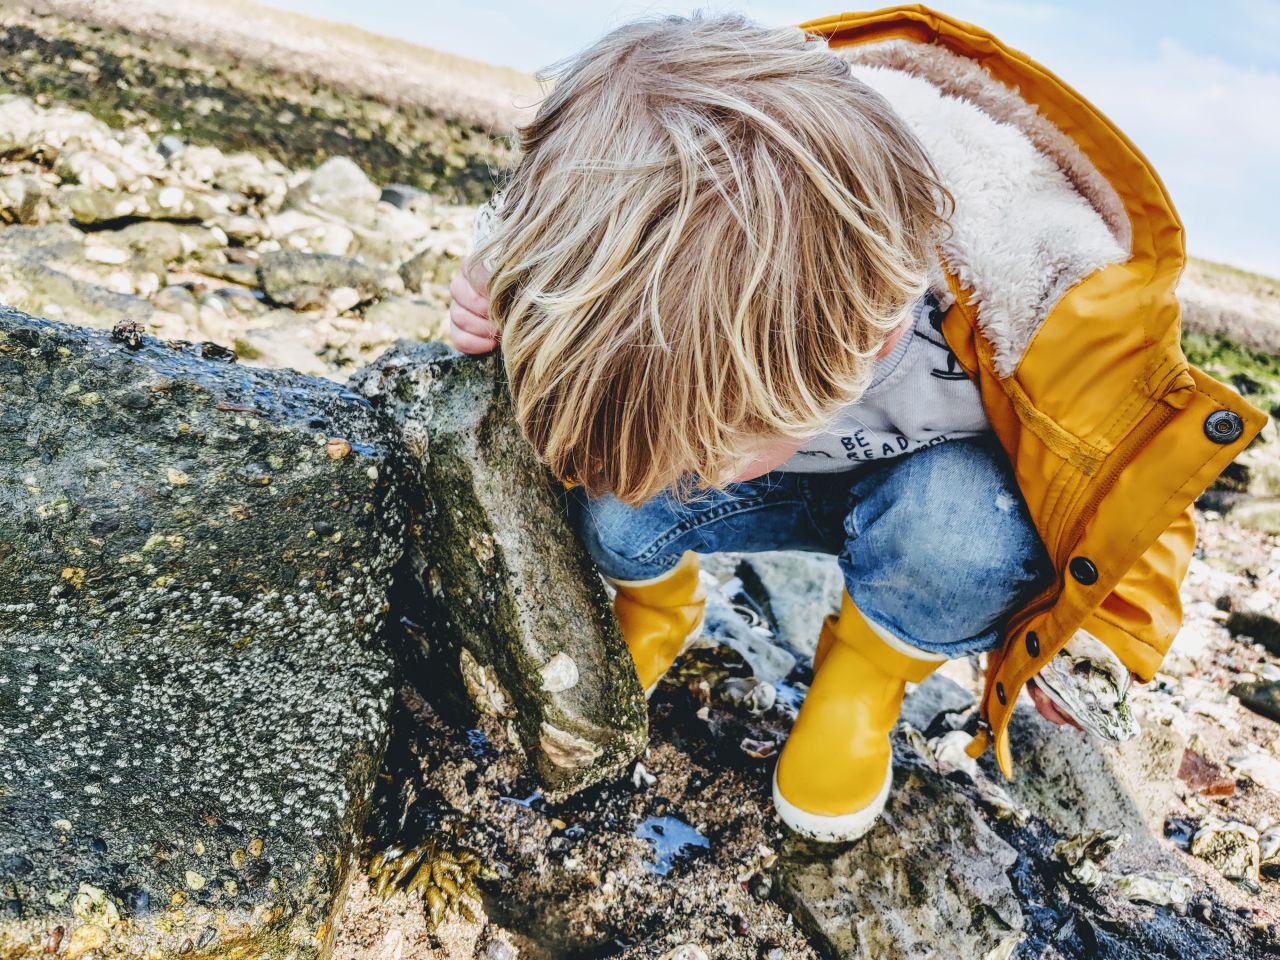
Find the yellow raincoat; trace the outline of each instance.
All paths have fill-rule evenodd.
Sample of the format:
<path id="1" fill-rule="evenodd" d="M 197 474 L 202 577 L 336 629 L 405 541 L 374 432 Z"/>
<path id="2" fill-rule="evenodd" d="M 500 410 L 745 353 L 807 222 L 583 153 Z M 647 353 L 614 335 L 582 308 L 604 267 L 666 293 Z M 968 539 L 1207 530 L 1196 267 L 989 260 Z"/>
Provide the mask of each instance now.
<path id="1" fill-rule="evenodd" d="M 863 70 L 915 126 L 957 197 L 958 239 L 939 246 L 937 289 L 950 294 L 942 333 L 976 384 L 993 428 L 1014 466 L 1017 481 L 1057 570 L 1056 582 L 1009 618 L 1000 650 L 990 654 L 977 734 L 969 750 L 976 757 L 993 742 L 1001 771 L 1013 775 L 1007 730 L 1015 700 L 1025 685 L 1081 627 L 1105 641 L 1143 682 L 1153 678 L 1181 622 L 1179 591 L 1196 540 L 1191 503 L 1264 427 L 1265 414 L 1187 362 L 1180 347 L 1180 307 L 1174 291 L 1185 264 L 1183 226 L 1160 179 L 1136 147 L 1099 111 L 1054 74 L 983 30 L 916 4 L 833 16 L 801 24 Z M 926 119 L 946 107 L 967 110 L 964 130 Z M 1056 173 L 1016 176 L 1050 160 Z M 985 173 L 1010 156 L 1010 176 Z"/>

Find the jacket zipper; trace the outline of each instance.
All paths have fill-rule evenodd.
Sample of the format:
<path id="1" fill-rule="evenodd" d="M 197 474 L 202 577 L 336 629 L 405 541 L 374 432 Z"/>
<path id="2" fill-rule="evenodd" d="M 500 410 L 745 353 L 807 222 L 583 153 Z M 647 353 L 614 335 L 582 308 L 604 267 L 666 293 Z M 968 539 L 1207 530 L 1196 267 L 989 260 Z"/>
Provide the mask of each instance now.
<path id="1" fill-rule="evenodd" d="M 1162 399 L 1156 409 L 1147 415 L 1149 422 L 1133 432 L 1124 442 L 1120 452 L 1113 456 L 1113 463 L 1095 484 L 1095 488 L 1083 508 L 1078 512 L 1069 534 L 1059 542 L 1068 545 L 1065 554 L 1069 556 L 1082 535 L 1085 528 L 1096 512 L 1098 507 L 1117 481 L 1120 475 L 1133 461 L 1141 450 L 1166 426 L 1178 410 Z"/>
<path id="2" fill-rule="evenodd" d="M 1158 406 L 1146 416 L 1147 423 L 1139 425 L 1123 442 L 1122 446 L 1113 455 L 1113 463 L 1100 478 L 1095 480 L 1094 488 L 1084 506 L 1078 513 L 1069 533 L 1061 542 L 1070 545 L 1064 554 L 1069 556 L 1098 507 L 1117 481 L 1120 475 L 1133 461 L 1141 450 L 1164 428 L 1177 412 L 1177 409 L 1161 398 Z M 1054 605 L 1062 593 L 1060 580 L 1058 590 L 1035 604 L 1018 617 L 1016 627 L 1011 621 L 1008 636 L 1016 636 L 1037 616 Z M 985 695 L 980 720 L 986 722 Z M 1062 569 L 1062 561 L 1055 562 L 1055 569 Z"/>

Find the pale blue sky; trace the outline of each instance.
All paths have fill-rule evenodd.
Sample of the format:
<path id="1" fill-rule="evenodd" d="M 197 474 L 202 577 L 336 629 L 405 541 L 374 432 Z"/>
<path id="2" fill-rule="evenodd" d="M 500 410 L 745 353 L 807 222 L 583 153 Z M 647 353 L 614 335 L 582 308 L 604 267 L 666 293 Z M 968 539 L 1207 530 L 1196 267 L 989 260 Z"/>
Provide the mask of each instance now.
<path id="1" fill-rule="evenodd" d="M 1150 159 L 1164 181 L 1186 225 L 1188 248 L 1194 254 L 1280 277 L 1280 0 L 1218 0 L 1212 4 L 1145 0 L 1083 0 L 1071 3 L 1006 0 L 958 0 L 929 4 L 936 9 L 981 26 L 1058 74 L 1112 118 Z M 855 4 L 758 0 L 680 3 L 627 0 L 436 0 L 410 5 L 394 0 L 266 0 L 270 3 L 471 57 L 532 71 L 569 55 L 618 23 L 646 14 L 738 10 L 764 23 L 790 23 L 859 7 Z"/>

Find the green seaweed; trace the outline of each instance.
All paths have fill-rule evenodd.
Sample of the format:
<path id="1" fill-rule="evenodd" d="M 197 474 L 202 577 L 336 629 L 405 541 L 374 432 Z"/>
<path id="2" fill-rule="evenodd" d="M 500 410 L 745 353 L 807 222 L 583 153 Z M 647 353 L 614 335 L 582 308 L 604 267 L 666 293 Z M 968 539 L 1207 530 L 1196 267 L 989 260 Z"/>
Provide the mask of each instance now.
<path id="1" fill-rule="evenodd" d="M 1182 342 L 1183 349 L 1189 361 L 1211 375 L 1231 385 L 1252 402 L 1276 417 L 1280 417 L 1280 355 L 1255 350 L 1236 344 L 1222 334 L 1213 334 L 1196 331 L 1184 331 Z"/>
<path id="2" fill-rule="evenodd" d="M 369 873 L 374 883 L 374 893 L 385 899 L 397 892 L 420 895 L 426 907 L 430 929 L 434 929 L 452 914 L 474 923 L 478 918 L 474 907 L 482 901 L 482 895 L 475 881 L 497 879 L 498 872 L 470 848 L 450 844 L 441 838 L 433 837 L 412 847 L 391 846 L 375 854 L 370 860 Z"/>

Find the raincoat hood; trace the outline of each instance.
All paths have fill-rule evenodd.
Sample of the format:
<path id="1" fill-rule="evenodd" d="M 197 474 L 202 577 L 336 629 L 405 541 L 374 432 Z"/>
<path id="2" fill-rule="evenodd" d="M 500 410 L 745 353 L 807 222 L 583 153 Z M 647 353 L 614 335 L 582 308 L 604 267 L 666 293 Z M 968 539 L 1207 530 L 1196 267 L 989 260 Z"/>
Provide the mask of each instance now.
<path id="1" fill-rule="evenodd" d="M 916 4 L 860 14 L 843 14 L 803 24 L 803 29 L 827 37 L 829 46 L 851 63 L 854 75 L 883 95 L 919 138 L 957 202 L 951 222 L 955 232 L 940 244 L 941 262 L 934 265 L 934 292 L 944 298 L 943 308 L 953 303 L 946 276 L 949 271 L 966 291 L 977 325 L 995 348 L 995 369 L 1002 378 L 1012 375 L 1037 329 L 1068 289 L 1106 264 L 1123 262 L 1134 254 L 1135 222 L 1140 254 L 1156 258 L 1164 275 L 1177 275 L 1184 260 L 1181 225 L 1158 176 L 1129 140 L 1080 95 L 1040 66 L 980 29 Z M 1177 310 L 1167 310 L 1164 322 L 1177 322 Z M 1075 137 L 1087 142 L 1087 154 Z"/>

